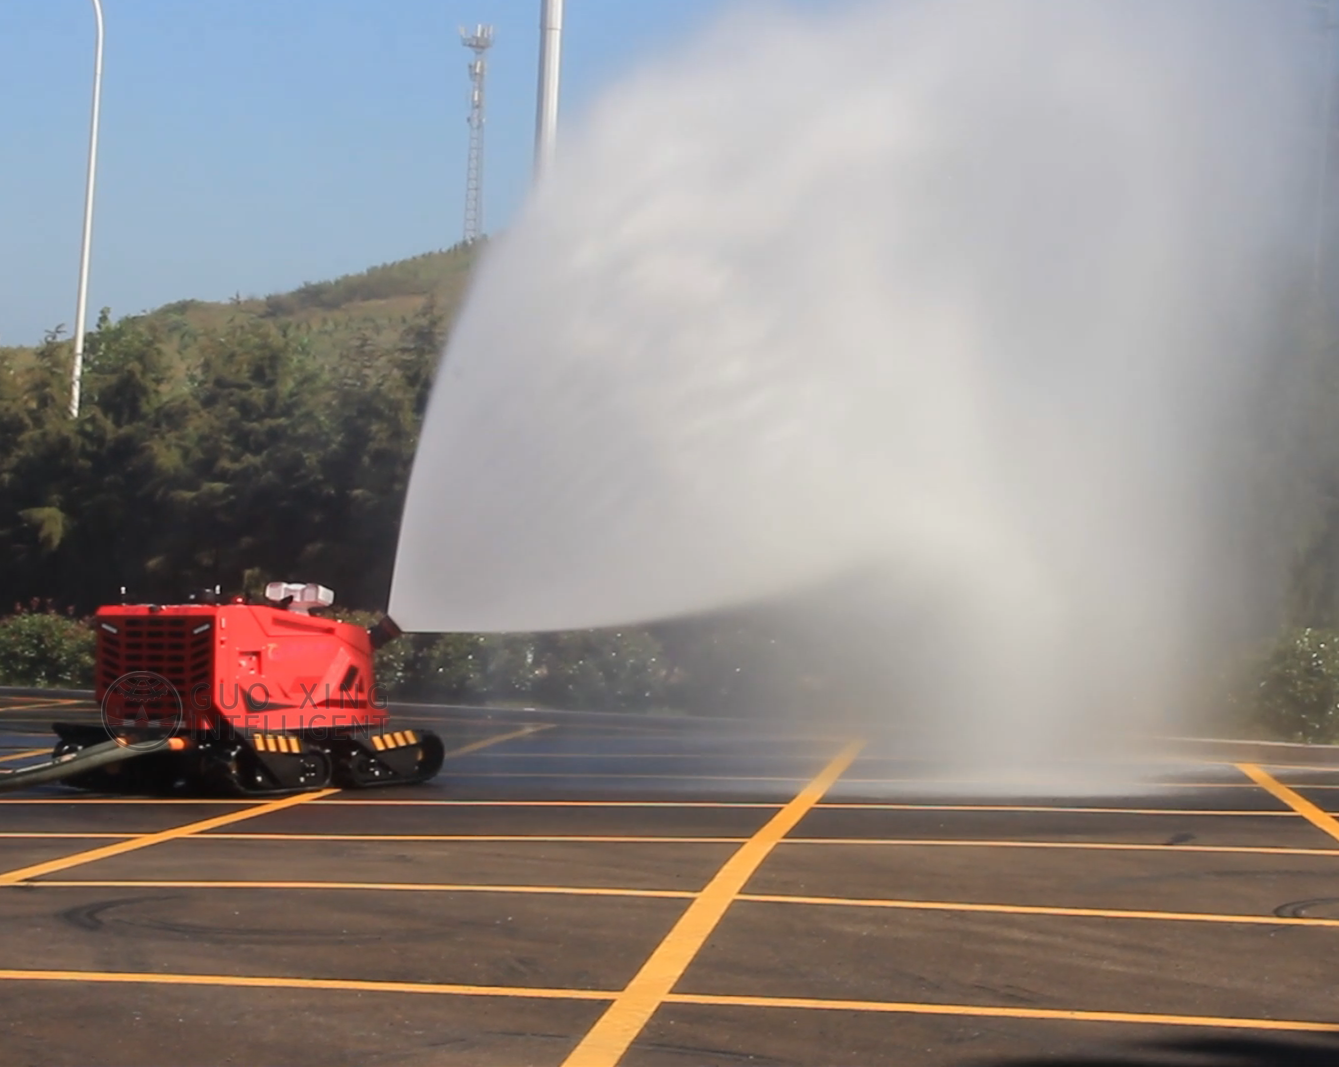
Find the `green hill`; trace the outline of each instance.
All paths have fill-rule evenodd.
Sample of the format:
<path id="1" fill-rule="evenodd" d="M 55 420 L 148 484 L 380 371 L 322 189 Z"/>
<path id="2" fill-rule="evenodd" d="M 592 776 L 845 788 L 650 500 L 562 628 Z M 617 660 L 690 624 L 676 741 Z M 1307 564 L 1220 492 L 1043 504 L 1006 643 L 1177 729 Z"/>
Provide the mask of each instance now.
<path id="1" fill-rule="evenodd" d="M 447 322 L 452 320 L 464 297 L 471 269 L 482 245 L 459 246 L 443 251 L 431 252 L 327 281 L 309 282 L 292 291 L 260 297 L 238 297 L 226 303 L 185 299 L 162 307 L 146 316 L 161 327 L 180 355 L 189 356 L 201 338 L 250 321 L 273 323 L 319 358 L 343 351 L 352 343 L 381 343 L 397 335 L 431 298 Z"/>
<path id="2" fill-rule="evenodd" d="M 380 344 L 394 339 L 431 298 L 445 321 L 451 322 L 463 299 L 471 270 L 483 246 L 483 242 L 423 254 L 326 281 L 309 282 L 289 292 L 217 302 L 189 299 L 179 300 L 137 317 L 162 332 L 168 347 L 188 364 L 193 363 L 201 339 L 250 323 L 271 323 L 317 358 L 335 355 L 355 343 Z M 13 366 L 28 361 L 37 348 L 0 345 L 0 365 Z"/>

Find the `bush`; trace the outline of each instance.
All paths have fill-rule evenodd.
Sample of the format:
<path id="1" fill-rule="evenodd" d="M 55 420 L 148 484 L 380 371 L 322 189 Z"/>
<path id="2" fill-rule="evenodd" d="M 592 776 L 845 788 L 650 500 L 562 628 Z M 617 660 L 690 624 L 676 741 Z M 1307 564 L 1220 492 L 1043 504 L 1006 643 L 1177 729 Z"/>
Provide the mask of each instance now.
<path id="1" fill-rule="evenodd" d="M 93 683 L 95 635 L 86 622 L 48 609 L 22 611 L 0 619 L 0 684 L 19 686 L 90 688 Z"/>
<path id="2" fill-rule="evenodd" d="M 1255 684 L 1246 701 L 1257 721 L 1281 739 L 1311 743 L 1339 742 L 1339 632 L 1326 629 L 1303 628 L 1286 632 L 1265 655 L 1255 673 Z"/>
<path id="3" fill-rule="evenodd" d="M 669 674 L 659 642 L 649 632 L 639 631 L 577 631 L 543 635 L 536 640 L 532 692 L 537 701 L 548 706 L 572 709 L 613 710 L 644 710 L 659 707 L 665 702 Z"/>

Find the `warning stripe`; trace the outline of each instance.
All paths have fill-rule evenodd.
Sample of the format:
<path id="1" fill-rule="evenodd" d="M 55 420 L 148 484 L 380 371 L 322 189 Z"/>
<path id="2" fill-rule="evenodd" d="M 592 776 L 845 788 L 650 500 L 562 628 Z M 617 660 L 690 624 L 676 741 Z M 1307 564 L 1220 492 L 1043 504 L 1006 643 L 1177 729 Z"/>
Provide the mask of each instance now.
<path id="1" fill-rule="evenodd" d="M 259 734 L 252 737 L 253 748 L 260 752 L 297 754 L 301 752 L 301 743 L 299 738 L 286 735 L 271 735 Z"/>

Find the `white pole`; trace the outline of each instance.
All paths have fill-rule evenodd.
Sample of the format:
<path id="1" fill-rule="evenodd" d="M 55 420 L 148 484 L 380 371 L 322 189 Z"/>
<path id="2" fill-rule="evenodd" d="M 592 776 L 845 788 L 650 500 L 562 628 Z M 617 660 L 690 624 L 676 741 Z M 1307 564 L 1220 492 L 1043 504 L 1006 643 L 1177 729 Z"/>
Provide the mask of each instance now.
<path id="1" fill-rule="evenodd" d="M 96 44 L 88 163 L 78 295 L 74 339 L 74 355 L 69 415 L 75 419 L 79 413 L 85 330 L 90 251 L 92 228 L 100 104 L 100 92 L 103 63 L 104 24 L 101 0 L 92 0 L 96 21 Z"/>
<path id="2" fill-rule="evenodd" d="M 1318 293 L 1322 287 L 1327 239 L 1329 232 L 1327 204 L 1328 200 L 1329 162 L 1333 144 L 1332 117 L 1333 101 L 1335 44 L 1333 33 L 1335 27 L 1331 0 L 1323 0 L 1315 6 L 1323 21 L 1320 27 L 1322 50 L 1322 103 L 1319 123 L 1316 177 L 1316 215 L 1313 254 L 1313 281 Z"/>
<path id="3" fill-rule="evenodd" d="M 547 170 L 553 155 L 558 113 L 563 4 L 561 0 L 542 0 L 540 56 L 535 146 L 535 172 L 538 177 Z"/>

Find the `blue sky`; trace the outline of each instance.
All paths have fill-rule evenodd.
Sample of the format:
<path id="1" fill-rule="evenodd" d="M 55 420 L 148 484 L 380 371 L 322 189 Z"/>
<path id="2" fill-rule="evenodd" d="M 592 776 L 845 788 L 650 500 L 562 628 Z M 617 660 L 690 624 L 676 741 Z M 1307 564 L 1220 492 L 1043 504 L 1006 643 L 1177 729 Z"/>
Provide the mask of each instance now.
<path id="1" fill-rule="evenodd" d="M 491 22 L 497 29 L 490 60 L 486 219 L 489 230 L 504 224 L 523 198 L 531 170 L 540 0 L 104 0 L 107 30 L 89 320 L 105 305 L 118 317 L 186 297 L 225 299 L 236 293 L 261 295 L 452 244 L 460 237 L 466 143 L 467 51 L 459 45 L 458 25 Z M 33 344 L 48 329 L 74 320 L 95 27 L 90 0 L 15 0 L 0 5 L 0 344 Z M 693 33 L 724 10 L 728 0 L 566 0 L 562 109 L 569 120 L 626 69 Z"/>

